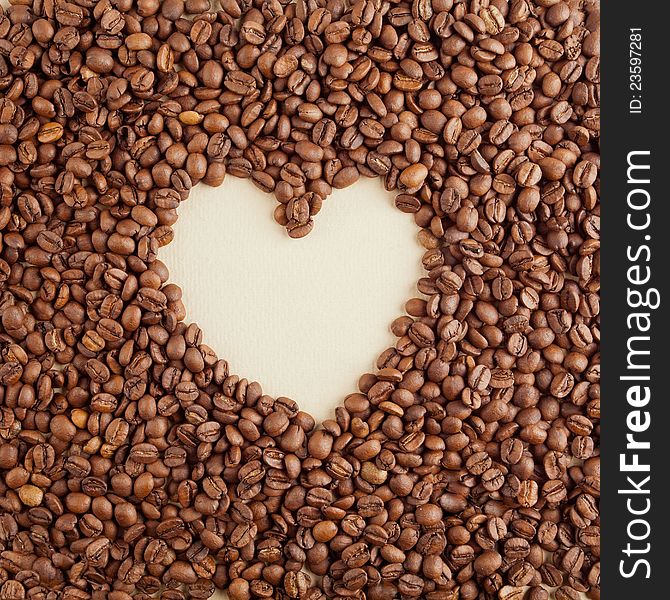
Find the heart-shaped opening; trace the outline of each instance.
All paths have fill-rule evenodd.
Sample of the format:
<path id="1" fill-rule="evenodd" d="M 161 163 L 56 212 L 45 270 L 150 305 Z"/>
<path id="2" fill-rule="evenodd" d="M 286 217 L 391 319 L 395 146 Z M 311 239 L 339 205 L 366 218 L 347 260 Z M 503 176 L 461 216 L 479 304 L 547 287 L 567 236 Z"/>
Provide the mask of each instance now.
<path id="1" fill-rule="evenodd" d="M 302 240 L 292 240 L 272 220 L 269 197 L 246 180 L 229 177 L 219 189 L 198 185 L 180 209 L 173 242 L 161 250 L 161 258 L 169 268 L 172 281 L 181 287 L 189 321 L 198 323 L 205 333 L 205 343 L 230 362 L 231 371 L 262 383 L 264 391 L 274 396 L 289 396 L 317 420 L 332 418 L 334 409 L 348 393 L 353 392 L 360 374 L 373 369 L 376 356 L 397 340 L 389 330 L 389 323 L 403 312 L 404 303 L 415 291 L 415 283 L 421 275 L 421 247 L 416 241 L 416 226 L 411 217 L 392 207 L 393 195 L 385 191 L 378 180 L 362 180 L 355 186 L 337 191 L 324 203 L 322 225 Z"/>

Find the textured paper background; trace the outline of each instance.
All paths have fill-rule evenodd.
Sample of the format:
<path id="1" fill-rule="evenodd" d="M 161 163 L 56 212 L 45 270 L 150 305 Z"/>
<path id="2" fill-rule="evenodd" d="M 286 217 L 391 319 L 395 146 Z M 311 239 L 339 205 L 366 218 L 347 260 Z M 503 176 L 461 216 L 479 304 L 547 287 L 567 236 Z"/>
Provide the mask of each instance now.
<path id="1" fill-rule="evenodd" d="M 199 185 L 181 208 L 173 242 L 161 250 L 160 257 L 169 267 L 172 281 L 182 286 L 188 321 L 195 322 L 204 330 L 204 342 L 230 363 L 231 372 L 260 382 L 267 394 L 289 396 L 318 419 L 329 418 L 335 406 L 355 388 L 358 376 L 372 369 L 378 354 L 396 341 L 388 329 L 392 320 L 402 314 L 405 301 L 416 294 L 416 282 L 421 275 L 421 249 L 416 240 L 416 227 L 411 216 L 393 208 L 393 194 L 387 193 L 379 181 L 364 180 L 345 190 L 339 190 L 326 200 L 310 236 L 293 241 L 272 218 L 275 200 L 245 180 L 229 177 L 219 189 Z"/>

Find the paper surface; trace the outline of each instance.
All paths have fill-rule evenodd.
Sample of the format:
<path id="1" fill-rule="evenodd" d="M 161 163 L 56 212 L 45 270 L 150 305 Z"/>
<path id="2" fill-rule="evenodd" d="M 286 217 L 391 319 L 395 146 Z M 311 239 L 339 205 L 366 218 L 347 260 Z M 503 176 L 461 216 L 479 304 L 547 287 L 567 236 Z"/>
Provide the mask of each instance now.
<path id="1" fill-rule="evenodd" d="M 198 185 L 179 210 L 179 221 L 174 225 L 175 239 L 158 254 L 170 269 L 170 280 L 182 287 L 188 322 L 196 322 L 204 331 L 203 341 L 229 362 L 232 373 L 260 382 L 265 393 L 292 398 L 318 420 L 330 417 L 346 395 L 357 390 L 357 379 L 373 369 L 377 356 L 397 340 L 389 331 L 390 321 L 404 313 L 404 303 L 417 294 L 415 285 L 422 273 L 421 258 L 423 251 L 415 238 L 418 230 L 411 215 L 401 213 L 393 205 L 394 194 L 386 192 L 379 180 L 362 180 L 348 189 L 335 191 L 324 203 L 323 209 L 316 217 L 314 230 L 304 239 L 292 240 L 272 218 L 275 199 L 257 189 L 250 181 L 229 177 L 219 189 Z"/>

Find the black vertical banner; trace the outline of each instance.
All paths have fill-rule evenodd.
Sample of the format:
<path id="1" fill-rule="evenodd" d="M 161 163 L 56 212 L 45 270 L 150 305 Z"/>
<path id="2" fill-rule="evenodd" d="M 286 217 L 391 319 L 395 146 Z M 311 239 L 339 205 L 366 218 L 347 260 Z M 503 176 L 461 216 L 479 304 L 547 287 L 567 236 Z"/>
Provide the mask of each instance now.
<path id="1" fill-rule="evenodd" d="M 619 598 L 655 599 L 668 598 L 667 541 L 670 537 L 670 509 L 665 482 L 670 461 L 670 401 L 666 383 L 669 373 L 667 342 L 668 331 L 662 315 L 670 304 L 670 273 L 667 248 L 670 197 L 664 192 L 670 176 L 667 117 L 668 112 L 667 53 L 660 51 L 669 35 L 666 27 L 670 14 L 667 2 L 609 1 L 602 3 L 602 48 L 601 52 L 602 106 L 601 124 L 602 280 L 601 324 L 602 372 L 602 480 L 601 597 L 607 600 Z"/>

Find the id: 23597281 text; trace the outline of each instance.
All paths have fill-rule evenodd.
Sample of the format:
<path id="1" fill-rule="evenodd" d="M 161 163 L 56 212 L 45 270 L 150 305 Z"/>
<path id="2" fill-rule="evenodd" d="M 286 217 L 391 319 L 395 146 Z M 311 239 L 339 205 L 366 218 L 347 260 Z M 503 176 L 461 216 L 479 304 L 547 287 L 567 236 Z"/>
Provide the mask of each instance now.
<path id="1" fill-rule="evenodd" d="M 642 114 L 642 28 L 629 28 L 629 89 L 631 93 L 629 104 L 629 114 Z"/>

